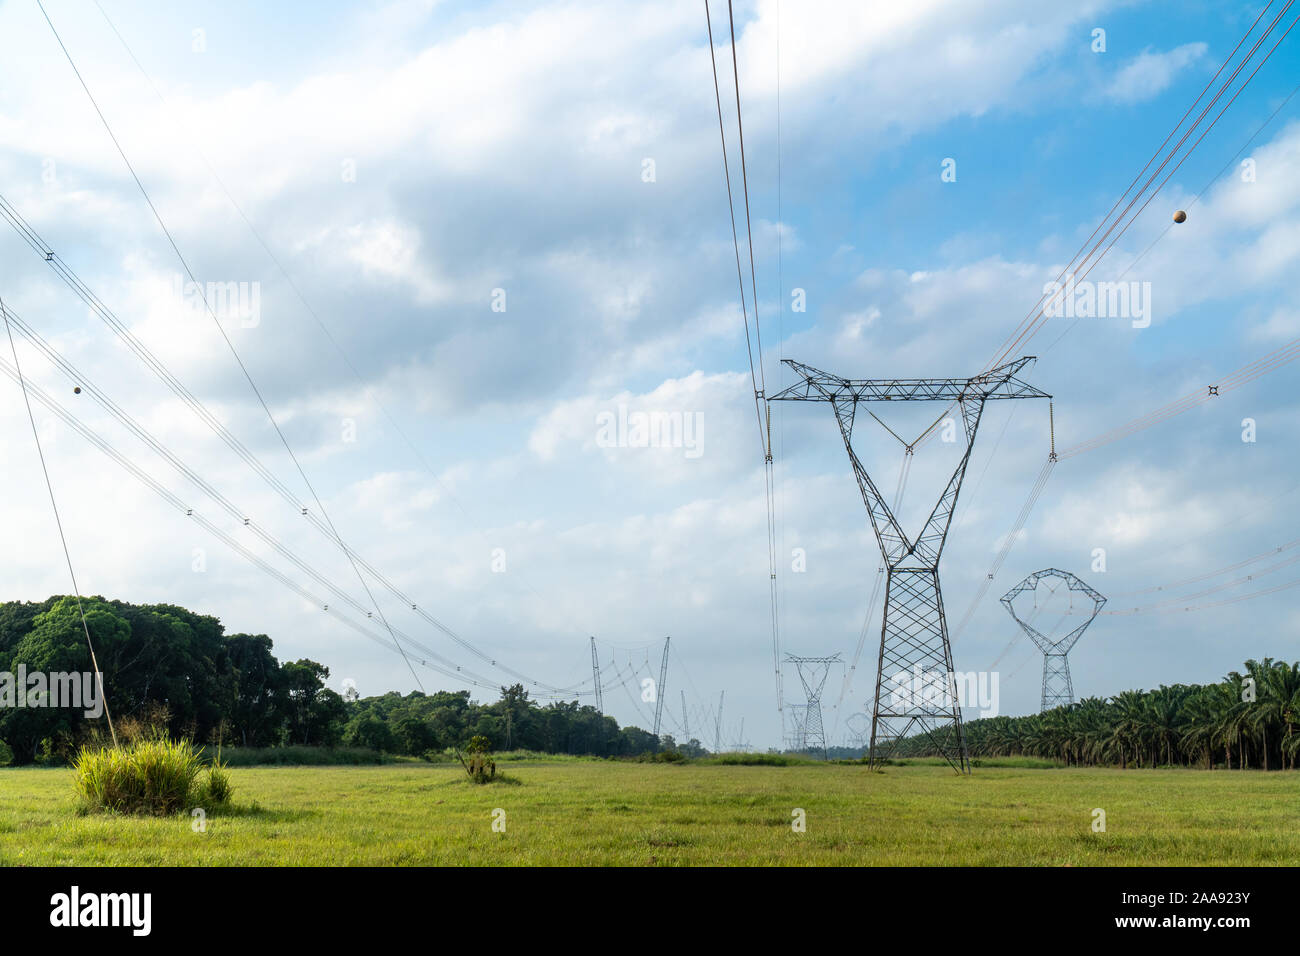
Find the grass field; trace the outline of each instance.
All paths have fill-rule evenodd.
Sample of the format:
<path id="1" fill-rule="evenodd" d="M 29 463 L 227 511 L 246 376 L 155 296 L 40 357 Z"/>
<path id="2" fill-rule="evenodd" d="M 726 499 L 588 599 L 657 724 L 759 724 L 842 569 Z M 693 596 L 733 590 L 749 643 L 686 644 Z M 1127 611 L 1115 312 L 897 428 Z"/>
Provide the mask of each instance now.
<path id="1" fill-rule="evenodd" d="M 1294 865 L 1300 862 L 1300 773 L 979 768 L 968 779 L 936 766 L 890 767 L 879 773 L 854 765 L 736 766 L 699 764 L 669 765 L 572 760 L 504 762 L 508 780 L 475 787 L 459 767 L 410 763 L 379 766 L 271 767 L 232 770 L 237 813 L 207 818 L 206 832 L 195 833 L 189 816 L 147 819 L 76 814 L 69 771 L 61 769 L 0 769 L 0 865 L 359 865 L 451 864 L 764 865 Z M 1094 807 L 1106 812 L 1106 833 L 1092 833 Z M 806 811 L 806 833 L 792 832 L 793 809 Z M 505 832 L 493 832 L 493 810 L 505 810 Z"/>

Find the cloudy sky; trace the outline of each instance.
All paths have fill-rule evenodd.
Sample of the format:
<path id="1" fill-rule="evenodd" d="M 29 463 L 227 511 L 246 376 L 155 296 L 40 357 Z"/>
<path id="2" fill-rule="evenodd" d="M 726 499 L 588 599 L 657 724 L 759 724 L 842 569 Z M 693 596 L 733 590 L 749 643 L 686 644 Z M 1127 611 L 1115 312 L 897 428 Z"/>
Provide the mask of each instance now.
<path id="1" fill-rule="evenodd" d="M 725 690 L 724 737 L 766 747 L 780 741 L 767 596 L 766 500 L 726 195 L 703 2 L 140 3 L 46 0 L 48 14 L 196 279 L 240 292 L 218 317 L 343 539 L 384 577 L 366 580 L 393 627 L 495 685 L 515 680 L 500 664 L 549 686 L 590 681 L 590 634 L 607 666 L 605 707 L 622 722 L 647 723 L 636 682 L 656 669 L 664 635 L 672 635 L 665 729 L 689 729 L 710 744 L 718 694 Z M 765 376 L 771 393 L 793 381 L 783 356 L 853 377 L 968 376 L 980 371 L 1171 130 L 1260 11 L 1261 3 L 807 2 L 737 2 L 736 36 Z M 0 194 L 170 373 L 265 467 L 260 476 L 158 378 L 11 228 L 1 230 L 0 297 L 94 386 L 84 390 L 21 337 L 18 355 L 29 378 L 194 511 L 314 596 L 310 601 L 229 548 L 37 404 L 36 413 L 82 591 L 137 602 L 172 602 L 219 616 L 229 630 L 270 633 L 281 658 L 313 657 L 368 694 L 416 686 L 403 658 L 344 625 L 339 609 L 386 639 L 386 631 L 268 544 L 273 539 L 364 609 L 372 606 L 347 559 L 291 502 L 319 509 L 100 121 L 35 0 L 0 2 Z M 1004 713 L 1037 709 L 1041 659 L 996 599 L 1032 570 L 1071 569 L 1123 610 L 1183 597 L 1197 606 L 1270 588 L 1300 575 L 1272 560 L 1211 574 L 1297 538 L 1294 368 L 1286 366 L 1157 426 L 1060 462 L 993 583 L 982 586 L 1049 451 L 1046 402 L 990 403 L 941 569 L 958 670 L 997 670 Z M 1300 36 L 1291 35 L 1090 277 L 1149 283 L 1149 327 L 1118 317 L 1050 320 L 1019 352 L 1040 357 L 1023 377 L 1053 395 L 1058 446 L 1084 441 L 1211 383 L 1300 336 L 1291 281 L 1300 259 L 1300 96 L 1285 104 L 1300 66 Z M 880 557 L 829 408 L 780 402 L 772 407 L 782 652 L 854 658 L 867 629 L 857 672 L 832 670 L 824 699 L 837 740 L 872 692 L 881 603 L 867 614 Z M 1249 657 L 1300 658 L 1296 590 L 1199 610 L 1098 617 L 1070 659 L 1080 696 L 1219 677 Z M 41 599 L 70 587 L 19 390 L 2 379 L 0 599 Z M 900 510 L 910 530 L 932 506 L 952 461 L 937 441 L 916 454 Z M 902 446 L 868 418 L 855 437 L 882 489 L 897 487 Z M 680 447 L 641 447 L 618 423 L 639 413 L 678 414 L 693 427 Z M 236 508 L 232 515 L 93 401 L 104 394 Z M 713 9 L 733 178 L 739 174 L 726 7 Z M 901 434 L 921 432 L 939 410 L 910 408 L 886 421 Z M 483 654 L 473 656 L 392 594 L 386 581 Z M 478 687 L 416 665 L 425 688 Z M 1195 596 L 1255 571 L 1258 579 Z"/>

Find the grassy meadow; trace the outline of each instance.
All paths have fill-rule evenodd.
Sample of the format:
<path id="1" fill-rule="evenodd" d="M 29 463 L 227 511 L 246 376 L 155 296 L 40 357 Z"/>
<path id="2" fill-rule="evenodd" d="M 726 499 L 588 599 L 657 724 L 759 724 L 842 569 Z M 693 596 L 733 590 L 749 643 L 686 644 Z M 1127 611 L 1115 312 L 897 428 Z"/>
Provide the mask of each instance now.
<path id="1" fill-rule="evenodd" d="M 967 778 L 935 765 L 890 766 L 877 773 L 858 765 L 744 766 L 719 763 L 651 764 L 575 759 L 502 761 L 505 780 L 474 786 L 459 766 L 409 762 L 374 766 L 232 768 L 235 809 L 207 817 L 205 832 L 196 832 L 189 814 L 154 819 L 78 813 L 69 769 L 0 769 L 0 864 L 7 865 L 811 865 L 1295 865 L 1300 863 L 1300 773 L 1045 768 L 1028 766 L 981 767 Z M 1106 812 L 1106 833 L 1092 832 L 1094 807 Z M 806 812 L 806 832 L 792 832 L 793 809 Z M 505 832 L 493 832 L 494 810 L 505 810 Z"/>

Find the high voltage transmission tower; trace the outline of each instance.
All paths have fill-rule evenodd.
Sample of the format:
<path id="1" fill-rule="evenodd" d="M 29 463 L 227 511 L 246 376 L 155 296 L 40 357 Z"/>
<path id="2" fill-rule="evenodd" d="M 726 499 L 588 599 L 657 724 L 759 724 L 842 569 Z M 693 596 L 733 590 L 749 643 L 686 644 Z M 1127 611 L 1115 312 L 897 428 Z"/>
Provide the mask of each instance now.
<path id="1" fill-rule="evenodd" d="M 597 711 L 602 713 L 604 712 L 597 651 L 595 636 L 591 636 L 591 651 L 595 705 Z"/>
<path id="2" fill-rule="evenodd" d="M 849 380 L 788 359 L 783 360 L 802 380 L 773 396 L 771 400 L 828 402 L 832 407 L 887 569 L 885 605 L 871 731 L 870 758 L 873 765 L 886 758 L 900 740 L 914 733 L 925 733 L 939 754 L 960 772 L 969 772 L 970 765 L 955 684 L 950 640 L 939 587 L 938 566 L 986 400 L 1051 397 L 1014 377 L 1033 357 L 1024 357 L 972 378 Z M 940 400 L 960 407 L 966 438 L 964 453 L 928 520 L 915 538 L 908 537 L 855 452 L 851 439 L 859 403 Z M 932 683 L 925 693 L 881 693 L 886 672 L 911 675 L 919 670 Z M 930 429 L 906 448 L 909 455 Z"/>
<path id="3" fill-rule="evenodd" d="M 849 737 L 850 746 L 856 749 L 866 747 L 869 738 L 870 726 L 870 718 L 864 713 L 859 712 L 850 716 L 845 722 Z"/>
<path id="4" fill-rule="evenodd" d="M 662 657 L 659 682 L 655 689 L 655 707 L 653 732 L 656 738 L 659 738 L 662 717 L 664 694 L 666 686 L 666 675 L 668 663 L 670 637 L 666 637 Z"/>
<path id="5" fill-rule="evenodd" d="M 743 716 L 740 723 L 739 732 L 736 741 L 731 745 L 733 752 L 740 753 L 748 752 L 750 744 L 744 738 L 744 719 Z"/>
<path id="6" fill-rule="evenodd" d="M 722 736 L 721 732 L 723 707 L 725 696 L 725 690 L 720 692 L 719 705 L 715 725 L 714 753 L 722 753 Z"/>
<path id="7" fill-rule="evenodd" d="M 1033 573 L 1007 592 L 1000 600 L 1011 615 L 1044 655 L 1044 662 L 1040 711 L 1044 712 L 1059 706 L 1069 706 L 1075 703 L 1067 655 L 1106 602 L 1106 598 L 1071 573 L 1052 568 Z M 1053 639 L 1045 635 L 1017 614 L 1014 605 L 1016 597 L 1026 591 L 1036 594 L 1038 583 L 1045 578 L 1059 578 L 1065 583 L 1069 591 L 1083 593 L 1093 604 L 1092 613 L 1084 622 L 1059 639 Z"/>
<path id="8" fill-rule="evenodd" d="M 822 718 L 820 697 L 832 665 L 843 663 L 840 654 L 825 657 L 801 657 L 786 654 L 785 662 L 794 664 L 804 689 L 806 698 L 800 735 L 802 745 L 796 749 L 818 749 L 828 758 L 827 745 Z"/>
<path id="9" fill-rule="evenodd" d="M 786 736 L 786 743 L 787 749 L 797 752 L 805 750 L 807 746 L 805 729 L 806 725 L 805 716 L 807 708 L 805 704 L 786 703 L 784 710 L 788 716 L 789 730 Z"/>

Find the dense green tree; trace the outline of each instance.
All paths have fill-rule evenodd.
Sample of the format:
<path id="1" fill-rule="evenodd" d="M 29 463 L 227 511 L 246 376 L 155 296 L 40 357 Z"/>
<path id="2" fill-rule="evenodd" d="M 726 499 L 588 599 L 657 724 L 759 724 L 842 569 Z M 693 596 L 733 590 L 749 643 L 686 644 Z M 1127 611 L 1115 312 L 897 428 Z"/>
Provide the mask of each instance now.
<path id="1" fill-rule="evenodd" d="M 225 652 L 230 674 L 225 685 L 226 714 L 235 740 L 243 746 L 262 746 L 276 742 L 285 705 L 286 693 L 281 666 L 272 653 L 272 640 L 266 635 L 235 634 L 225 638 Z"/>
<path id="2" fill-rule="evenodd" d="M 281 670 L 283 676 L 284 704 L 287 718 L 285 732 L 287 742 L 304 745 L 330 745 L 337 742 L 341 734 L 341 723 L 346 714 L 346 706 L 341 696 L 324 685 L 330 674 L 329 667 L 307 659 L 283 664 Z"/>
<path id="3" fill-rule="evenodd" d="M 361 713 L 348 722 L 342 736 L 342 743 L 348 746 L 365 747 L 382 752 L 391 753 L 398 751 L 397 737 L 386 721 L 372 713 Z"/>
<path id="4" fill-rule="evenodd" d="M 434 748 L 437 742 L 435 733 L 430 723 L 426 720 L 409 713 L 398 718 L 393 725 L 393 732 L 397 746 L 403 754 L 419 756 Z"/>
<path id="5" fill-rule="evenodd" d="M 28 618 L 29 628 L 4 655 L 3 670 L 16 675 L 21 672 L 92 674 L 93 670 L 86 635 L 88 630 L 102 668 L 106 657 L 111 658 L 130 640 L 130 626 L 99 598 L 86 598 L 80 603 L 85 612 L 85 627 L 75 598 L 63 598 Z M 75 733 L 86 720 L 83 707 L 11 707 L 0 709 L 0 739 L 7 741 L 16 764 L 31 763 L 44 749 L 65 753 L 71 748 Z M 110 707 L 117 703 L 119 686 L 112 678 L 112 672 L 105 669 L 105 691 Z"/>

